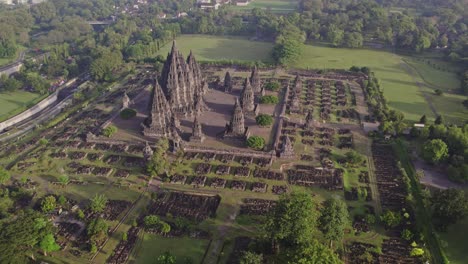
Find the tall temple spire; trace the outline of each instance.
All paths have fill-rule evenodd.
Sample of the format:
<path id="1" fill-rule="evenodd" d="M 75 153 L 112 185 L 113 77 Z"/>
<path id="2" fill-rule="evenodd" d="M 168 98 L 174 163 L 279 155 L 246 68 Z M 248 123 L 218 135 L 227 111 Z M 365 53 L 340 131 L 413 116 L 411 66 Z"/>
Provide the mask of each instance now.
<path id="1" fill-rule="evenodd" d="M 153 89 L 150 107 L 150 112 L 148 117 L 142 125 L 144 129 L 143 132 L 145 136 L 160 137 L 164 137 L 168 136 L 172 133 L 169 128 L 173 118 L 171 109 L 167 100 L 157 80 Z"/>
<path id="2" fill-rule="evenodd" d="M 160 84 L 174 114 L 181 115 L 192 115 L 194 111 L 196 95 L 199 94 L 204 94 L 205 82 L 202 75 L 200 67 L 191 51 L 186 61 L 178 50 L 174 40 L 170 53 L 168 55 L 160 76 Z"/>
<path id="3" fill-rule="evenodd" d="M 244 87 L 241 94 L 241 105 L 244 111 L 249 112 L 254 111 L 255 107 L 254 100 L 254 92 L 248 78 L 246 78 L 244 83 Z"/>
<path id="4" fill-rule="evenodd" d="M 287 135 L 284 140 L 282 148 L 280 152 L 280 157 L 285 158 L 293 158 L 295 155 L 294 149 L 291 141 L 289 137 Z"/>
<path id="5" fill-rule="evenodd" d="M 253 88 L 253 91 L 256 93 L 260 93 L 261 91 L 261 85 L 259 76 L 257 66 L 254 66 L 254 70 L 253 68 L 250 79 L 250 82 Z"/>
<path id="6" fill-rule="evenodd" d="M 232 79 L 230 74 L 228 70 L 225 75 L 224 82 L 224 91 L 227 92 L 231 92 L 232 90 Z"/>
<path id="7" fill-rule="evenodd" d="M 296 93 L 300 94 L 302 91 L 302 80 L 301 80 L 299 75 L 297 74 L 294 81 L 294 89 Z"/>
<path id="8" fill-rule="evenodd" d="M 234 108 L 230 123 L 229 124 L 229 131 L 227 132 L 237 135 L 243 135 L 245 132 L 245 125 L 244 114 L 241 106 L 237 97 L 234 106 Z"/>
<path id="9" fill-rule="evenodd" d="M 190 141 L 195 142 L 203 142 L 205 138 L 205 137 L 202 131 L 202 126 L 197 117 L 196 115 L 195 117 L 192 128 L 192 134 L 190 138 Z"/>

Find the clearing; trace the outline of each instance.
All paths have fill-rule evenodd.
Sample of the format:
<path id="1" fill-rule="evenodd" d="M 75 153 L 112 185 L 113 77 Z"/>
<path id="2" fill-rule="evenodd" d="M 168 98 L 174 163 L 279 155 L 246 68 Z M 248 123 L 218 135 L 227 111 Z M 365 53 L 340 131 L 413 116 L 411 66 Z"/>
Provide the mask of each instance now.
<path id="1" fill-rule="evenodd" d="M 0 121 L 3 121 L 27 109 L 45 97 L 36 93 L 32 93 L 24 91 L 13 91 L 15 92 L 0 93 Z"/>

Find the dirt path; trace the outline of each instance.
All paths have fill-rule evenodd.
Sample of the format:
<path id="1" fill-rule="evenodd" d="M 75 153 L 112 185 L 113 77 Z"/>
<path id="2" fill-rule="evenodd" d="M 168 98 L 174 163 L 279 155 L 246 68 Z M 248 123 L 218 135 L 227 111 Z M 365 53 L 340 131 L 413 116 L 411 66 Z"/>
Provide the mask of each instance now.
<path id="1" fill-rule="evenodd" d="M 464 188 L 467 187 L 461 184 L 457 184 L 453 182 L 448 179 L 446 174 L 429 165 L 420 159 L 418 158 L 413 161 L 413 165 L 417 171 L 421 169 L 424 173 L 424 176 L 420 179 L 420 183 L 424 185 L 434 187 L 439 189 L 458 188 Z"/>
<path id="2" fill-rule="evenodd" d="M 207 264 L 216 264 L 221 251 L 224 240 L 230 228 L 239 212 L 239 208 L 240 207 L 236 206 L 231 207 L 229 212 L 224 219 L 218 219 L 223 224 L 218 227 L 217 231 L 218 233 L 211 244 L 208 254 L 203 262 Z"/>

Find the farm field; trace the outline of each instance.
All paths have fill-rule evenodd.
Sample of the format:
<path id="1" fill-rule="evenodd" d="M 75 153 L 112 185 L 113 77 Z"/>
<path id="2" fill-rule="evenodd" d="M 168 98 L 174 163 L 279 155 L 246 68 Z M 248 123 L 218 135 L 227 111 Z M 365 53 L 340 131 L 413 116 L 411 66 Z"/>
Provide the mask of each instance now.
<path id="1" fill-rule="evenodd" d="M 29 107 L 43 98 L 40 94 L 27 92 L 23 91 L 14 91 L 16 92 L 0 93 L 0 121 L 3 121 L 25 110 Z"/>
<path id="2" fill-rule="evenodd" d="M 292 0 L 291 1 L 285 0 L 253 0 L 249 5 L 245 6 L 232 6 L 231 8 L 235 10 L 245 11 L 254 9 L 255 8 L 270 10 L 271 12 L 278 13 L 283 13 L 292 11 L 296 10 L 298 5 L 298 1 Z"/>
<path id="3" fill-rule="evenodd" d="M 428 65 L 416 71 L 413 67 L 424 63 L 385 51 L 362 49 L 333 48 L 321 46 L 306 45 L 300 60 L 293 66 L 301 68 L 335 68 L 346 69 L 354 65 L 359 66 L 367 66 L 374 70 L 382 84 L 384 92 L 390 107 L 402 111 L 408 121 L 418 121 L 421 116 L 425 114 L 429 119 L 434 119 L 435 115 L 431 110 L 422 91 L 426 92 L 426 96 L 431 100 L 436 110 L 446 118 L 448 122 L 461 123 L 466 119 L 458 120 L 466 115 L 461 104 L 463 96 L 449 95 L 434 99 L 432 95 L 433 89 L 422 85 L 421 90 L 415 83 L 420 81 L 424 84 L 424 80 L 431 82 L 427 85 L 431 87 L 435 85 L 439 87 L 443 84 L 447 84 L 445 89 L 455 89 L 457 81 L 455 74 L 435 69 Z M 269 56 L 272 47 L 271 43 L 255 42 L 240 38 L 217 37 L 198 35 L 183 35 L 178 38 L 178 47 L 185 55 L 192 49 L 200 61 L 213 60 L 271 61 Z M 168 44 L 160 50 L 160 54 L 166 55 L 172 45 Z M 407 64 L 404 59 L 412 62 Z"/>

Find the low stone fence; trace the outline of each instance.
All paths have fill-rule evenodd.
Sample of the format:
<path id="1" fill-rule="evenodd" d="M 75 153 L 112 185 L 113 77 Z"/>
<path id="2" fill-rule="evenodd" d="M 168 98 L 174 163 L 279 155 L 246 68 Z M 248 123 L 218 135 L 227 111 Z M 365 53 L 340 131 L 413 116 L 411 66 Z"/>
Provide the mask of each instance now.
<path id="1" fill-rule="evenodd" d="M 0 132 L 23 121 L 40 112 L 50 106 L 56 102 L 58 98 L 58 94 L 61 89 L 60 88 L 55 91 L 55 92 L 32 107 L 13 117 L 7 120 L 0 123 Z M 76 77 L 65 84 L 61 88 L 68 86 L 72 84 L 76 81 Z"/>
<path id="2" fill-rule="evenodd" d="M 230 155 L 245 156 L 257 158 L 266 158 L 270 159 L 270 164 L 276 157 L 276 156 L 274 151 L 266 152 L 256 152 L 243 150 L 231 149 L 217 149 L 205 147 L 194 146 L 188 145 L 184 145 L 182 149 L 186 152 L 195 152 L 212 153 L 219 154 L 223 155 L 224 154 Z"/>

